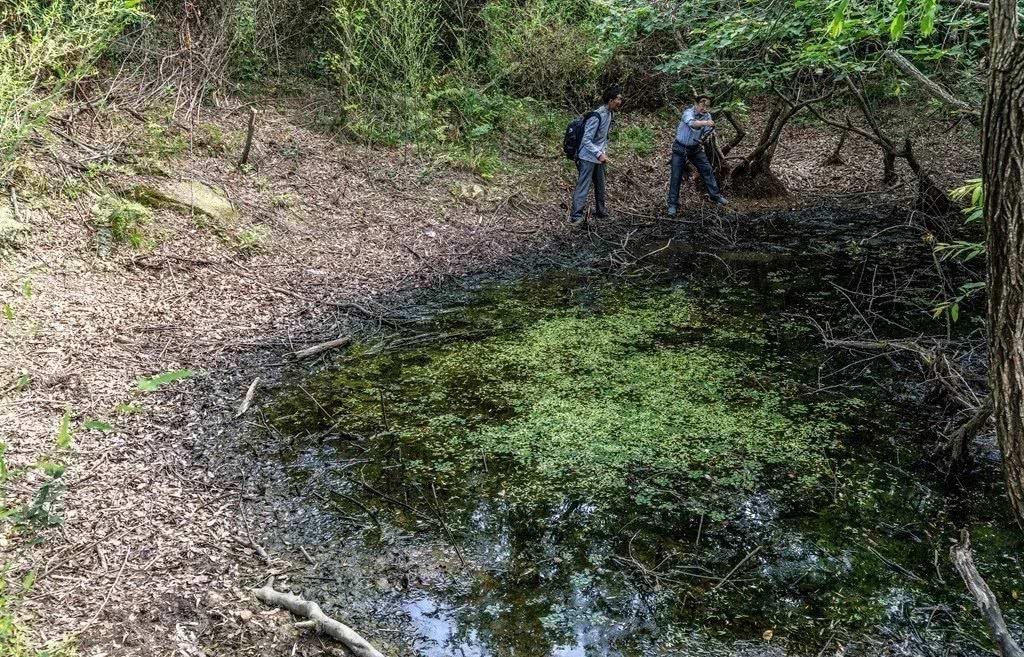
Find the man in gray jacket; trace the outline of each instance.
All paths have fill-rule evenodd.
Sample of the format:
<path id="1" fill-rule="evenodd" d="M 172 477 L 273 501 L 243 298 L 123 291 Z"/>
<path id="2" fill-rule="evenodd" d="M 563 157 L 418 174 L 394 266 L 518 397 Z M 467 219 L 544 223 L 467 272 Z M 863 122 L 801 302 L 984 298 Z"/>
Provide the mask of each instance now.
<path id="1" fill-rule="evenodd" d="M 605 167 L 608 161 L 607 150 L 614 112 L 622 106 L 623 102 L 620 86 L 612 85 L 603 93 L 601 106 L 592 112 L 592 116 L 586 121 L 582 141 L 577 155 L 576 164 L 578 171 L 578 179 L 574 192 L 570 224 L 577 225 L 583 221 L 590 188 L 593 181 L 596 210 L 594 217 L 601 218 L 607 217 L 605 202 Z"/>
<path id="2" fill-rule="evenodd" d="M 704 150 L 704 140 L 714 128 L 715 124 L 709 110 L 711 102 L 709 96 L 700 96 L 695 99 L 695 104 L 684 111 L 677 129 L 672 151 L 669 193 L 667 203 L 667 216 L 674 217 L 677 213 L 680 183 L 686 172 L 687 160 L 694 165 L 703 179 L 710 199 L 718 205 L 724 205 L 728 202 L 721 194 L 711 165 Z"/>

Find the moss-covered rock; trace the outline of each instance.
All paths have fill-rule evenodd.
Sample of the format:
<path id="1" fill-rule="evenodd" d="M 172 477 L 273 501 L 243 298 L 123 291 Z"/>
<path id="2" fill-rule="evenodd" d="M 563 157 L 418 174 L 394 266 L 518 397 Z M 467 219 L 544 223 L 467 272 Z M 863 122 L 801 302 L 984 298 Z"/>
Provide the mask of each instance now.
<path id="1" fill-rule="evenodd" d="M 134 188 L 131 195 L 142 203 L 155 207 L 172 207 L 204 215 L 220 222 L 228 222 L 236 220 L 239 216 L 238 211 L 224 193 L 198 180 L 184 180 L 182 181 L 169 181 L 155 185 L 139 185 Z"/>

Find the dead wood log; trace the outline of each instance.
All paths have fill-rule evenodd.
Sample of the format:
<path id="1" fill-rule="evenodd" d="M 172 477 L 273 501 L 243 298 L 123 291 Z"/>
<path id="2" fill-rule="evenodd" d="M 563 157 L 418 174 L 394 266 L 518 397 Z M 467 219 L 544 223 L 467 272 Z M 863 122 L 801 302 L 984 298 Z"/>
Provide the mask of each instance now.
<path id="1" fill-rule="evenodd" d="M 343 336 L 336 339 L 317 344 L 307 348 L 294 352 L 294 356 L 299 359 L 306 358 L 336 348 L 343 347 L 351 342 L 351 337 L 347 336 Z"/>
<path id="2" fill-rule="evenodd" d="M 970 546 L 970 537 L 967 529 L 962 529 L 960 541 L 950 548 L 950 557 L 955 568 L 967 586 L 988 626 L 990 634 L 1002 657 L 1024 657 L 1024 652 L 1009 632 L 996 597 L 978 571 L 974 562 Z"/>
<path id="3" fill-rule="evenodd" d="M 972 117 L 976 120 L 980 118 L 980 109 L 969 104 L 957 98 L 939 84 L 929 78 L 909 60 L 901 54 L 892 50 L 883 51 L 883 56 L 891 62 L 901 71 L 919 83 L 928 94 L 937 99 Z"/>
<path id="4" fill-rule="evenodd" d="M 354 630 L 346 625 L 326 615 L 317 603 L 306 600 L 293 594 L 276 591 L 272 588 L 273 583 L 272 579 L 254 593 L 261 602 L 272 606 L 282 608 L 297 616 L 309 619 L 313 625 L 300 624 L 301 627 L 314 627 L 317 631 L 338 641 L 357 657 L 385 657 L 381 653 Z"/>

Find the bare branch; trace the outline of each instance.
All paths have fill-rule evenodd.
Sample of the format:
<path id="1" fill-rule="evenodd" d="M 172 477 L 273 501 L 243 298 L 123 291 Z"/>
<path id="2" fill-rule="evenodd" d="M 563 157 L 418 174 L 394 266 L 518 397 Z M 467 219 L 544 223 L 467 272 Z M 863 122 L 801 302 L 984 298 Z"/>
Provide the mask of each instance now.
<path id="1" fill-rule="evenodd" d="M 289 593 L 280 592 L 273 589 L 272 578 L 265 586 L 255 591 L 256 598 L 269 605 L 285 609 L 297 616 L 304 617 L 312 621 L 313 625 L 306 624 L 301 627 L 314 627 L 320 632 L 340 642 L 357 657 L 384 657 L 381 653 L 350 627 L 326 615 L 317 603 L 310 601 Z"/>
<path id="2" fill-rule="evenodd" d="M 726 111 L 722 114 L 733 128 L 735 132 L 735 134 L 731 141 L 722 148 L 722 152 L 723 156 L 727 156 L 729 152 L 745 138 L 746 132 L 741 123 L 733 116 L 732 112 Z"/>
<path id="3" fill-rule="evenodd" d="M 905 74 L 911 77 L 919 83 L 929 95 L 975 118 L 980 117 L 980 109 L 969 104 L 955 97 L 946 89 L 929 78 L 922 72 L 909 60 L 901 54 L 892 50 L 886 50 L 882 55 Z"/>

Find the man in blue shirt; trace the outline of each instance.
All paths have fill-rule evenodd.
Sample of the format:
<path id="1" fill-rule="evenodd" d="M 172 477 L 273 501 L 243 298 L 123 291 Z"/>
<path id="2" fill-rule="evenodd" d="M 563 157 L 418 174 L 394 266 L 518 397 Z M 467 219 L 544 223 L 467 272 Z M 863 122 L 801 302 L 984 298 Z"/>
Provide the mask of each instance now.
<path id="1" fill-rule="evenodd" d="M 667 207 L 667 214 L 671 217 L 676 216 L 680 183 L 685 171 L 687 161 L 692 162 L 702 177 L 711 200 L 720 205 L 724 205 L 728 202 L 721 194 L 712 168 L 704 150 L 704 139 L 713 129 L 715 124 L 709 111 L 711 101 L 708 96 L 701 96 L 696 99 L 696 103 L 684 111 L 677 129 L 672 151 L 670 184 Z"/>
<path id="2" fill-rule="evenodd" d="M 585 124 L 582 140 L 577 155 L 576 164 L 578 171 L 578 180 L 574 191 L 570 224 L 577 225 L 583 221 L 591 183 L 593 183 L 596 209 L 595 218 L 604 218 L 608 216 L 605 205 L 605 167 L 608 161 L 607 151 L 610 133 L 615 112 L 621 107 L 623 100 L 620 87 L 612 84 L 603 94 L 601 106 L 595 110 Z"/>

